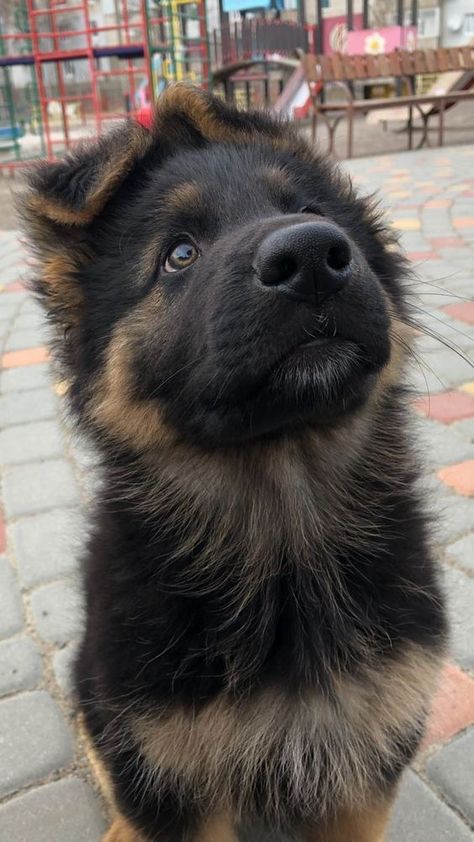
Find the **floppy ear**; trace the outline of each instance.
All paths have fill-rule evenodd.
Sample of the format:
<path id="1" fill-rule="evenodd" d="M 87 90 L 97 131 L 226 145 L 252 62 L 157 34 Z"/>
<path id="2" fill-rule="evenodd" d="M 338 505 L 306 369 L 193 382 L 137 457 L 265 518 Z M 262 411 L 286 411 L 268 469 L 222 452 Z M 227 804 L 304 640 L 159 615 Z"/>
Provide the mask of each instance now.
<path id="1" fill-rule="evenodd" d="M 83 298 L 77 272 L 90 260 L 88 230 L 116 192 L 151 148 L 153 138 L 142 126 L 131 122 L 126 122 L 99 140 L 82 144 L 58 162 L 42 162 L 31 169 L 27 175 L 28 188 L 20 200 L 20 211 L 25 232 L 36 258 L 37 270 L 31 285 L 62 335 L 80 323 Z"/>
<path id="2" fill-rule="evenodd" d="M 89 225 L 103 209 L 108 200 L 135 165 L 148 151 L 152 142 L 149 132 L 139 125 L 131 122 L 127 122 L 95 142 L 82 144 L 64 159 L 53 163 L 42 162 L 31 171 L 28 177 L 30 189 L 23 206 L 23 211 L 29 221 L 32 215 L 61 226 L 82 227 Z"/>
<path id="3" fill-rule="evenodd" d="M 207 142 L 255 142 L 260 138 L 278 144 L 288 142 L 288 125 L 283 130 L 283 125 L 272 119 L 263 112 L 244 112 L 226 103 L 218 97 L 209 94 L 201 89 L 184 84 L 177 84 L 166 89 L 157 102 L 152 130 L 153 135 L 166 141 L 172 138 L 174 143 L 200 145 Z"/>

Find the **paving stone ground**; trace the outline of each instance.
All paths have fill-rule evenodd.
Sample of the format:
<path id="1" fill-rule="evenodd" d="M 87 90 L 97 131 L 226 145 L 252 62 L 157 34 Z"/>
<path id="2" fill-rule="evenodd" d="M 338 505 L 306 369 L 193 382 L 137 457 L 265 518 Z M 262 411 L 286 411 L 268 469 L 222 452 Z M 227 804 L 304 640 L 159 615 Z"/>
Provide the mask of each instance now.
<path id="1" fill-rule="evenodd" d="M 26 253 L 14 230 L 2 230 L 0 234 L 0 450 L 2 490 L 0 500 L 0 842 L 98 842 L 106 822 L 105 808 L 82 750 L 71 708 L 69 670 L 82 622 L 77 570 L 83 511 L 89 500 L 94 480 L 88 448 L 73 439 L 61 413 L 60 388 L 50 373 L 40 312 L 23 287 Z M 394 811 L 388 842 L 474 842 L 474 369 L 468 358 L 474 359 L 474 145 L 359 159 L 347 165 L 358 187 L 364 191 L 381 190 L 385 207 L 418 274 L 412 290 L 414 314 L 422 325 L 410 379 L 417 396 L 413 410 L 428 468 L 425 481 L 435 515 L 434 541 L 443 566 L 453 625 L 452 649 L 435 700 L 423 750 L 405 776 Z"/>

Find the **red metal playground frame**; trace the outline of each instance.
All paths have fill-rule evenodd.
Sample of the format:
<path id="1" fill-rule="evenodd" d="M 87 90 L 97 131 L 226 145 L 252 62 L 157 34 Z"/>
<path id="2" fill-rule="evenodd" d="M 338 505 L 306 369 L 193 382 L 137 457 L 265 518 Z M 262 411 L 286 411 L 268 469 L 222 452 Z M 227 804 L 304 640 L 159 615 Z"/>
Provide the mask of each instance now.
<path id="1" fill-rule="evenodd" d="M 2 94 L 4 114 L 0 110 L 0 126 L 7 137 L 9 124 L 13 160 L 2 159 L 2 148 L 0 144 L 0 167 L 15 167 L 35 155 L 22 155 L 16 101 L 18 92 L 11 75 L 14 68 L 29 66 L 34 72 L 35 89 L 33 97 L 37 110 L 36 120 L 43 141 L 37 154 L 52 158 L 79 140 L 72 124 L 71 106 L 85 114 L 89 133 L 99 134 L 105 123 L 134 113 L 141 108 L 136 96 L 139 83 L 146 80 L 148 100 L 153 101 L 156 88 L 169 81 L 189 78 L 205 87 L 209 81 L 209 58 L 204 0 L 168 0 L 166 12 L 158 15 L 159 6 L 149 7 L 150 0 L 139 0 L 139 10 L 131 7 L 131 0 L 115 0 L 115 22 L 100 26 L 90 21 L 89 0 L 26 0 L 25 15 L 27 26 L 23 31 L 0 32 L 0 90 Z M 117 108 L 111 109 L 105 106 L 103 97 L 104 83 L 118 77 L 124 78 L 127 94 Z M 87 77 L 82 90 L 72 90 L 64 68 L 72 63 L 81 63 L 81 75 Z M 185 38 L 184 24 L 193 19 L 199 37 Z M 159 59 L 160 71 L 155 68 L 154 57 Z M 72 29 L 67 22 L 73 19 L 75 24 Z"/>
<path id="2" fill-rule="evenodd" d="M 138 0 L 115 0 L 114 20 L 100 25 L 91 20 L 89 0 L 20 0 L 24 5 L 24 23 L 0 33 L 0 93 L 3 97 L 3 109 L 0 95 L 0 167 L 17 167 L 34 157 L 45 156 L 52 159 L 87 135 L 100 133 L 106 123 L 137 112 L 141 105 L 141 93 L 145 84 L 148 103 L 168 82 L 186 80 L 205 87 L 220 85 L 224 95 L 245 105 L 251 104 L 250 88 L 261 88 L 264 105 L 275 100 L 297 64 L 295 49 L 314 50 L 314 27 L 289 19 L 255 18 L 224 26 L 208 35 L 205 0 Z M 13 75 L 18 67 L 30 68 L 32 79 L 27 118 L 22 122 L 29 124 L 27 133 L 19 118 L 22 91 Z M 81 66 L 82 85 L 73 84 L 66 69 L 73 64 Z M 112 87 L 121 94 L 111 108 L 109 94 Z M 10 146 L 1 138 L 10 134 Z M 83 122 L 78 126 L 78 111 Z"/>

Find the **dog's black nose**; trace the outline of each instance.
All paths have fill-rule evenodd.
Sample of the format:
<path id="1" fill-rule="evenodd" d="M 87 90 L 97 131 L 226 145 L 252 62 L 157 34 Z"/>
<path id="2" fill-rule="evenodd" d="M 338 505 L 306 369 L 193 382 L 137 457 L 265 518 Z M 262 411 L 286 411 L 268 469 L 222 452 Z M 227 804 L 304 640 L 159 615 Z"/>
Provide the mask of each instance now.
<path id="1" fill-rule="evenodd" d="M 255 258 L 254 267 L 261 283 L 267 286 L 282 286 L 303 297 L 314 296 L 328 297 L 338 292 L 350 279 L 351 247 L 344 233 L 333 224 L 324 220 L 294 225 L 277 230 L 267 236 L 260 245 Z"/>

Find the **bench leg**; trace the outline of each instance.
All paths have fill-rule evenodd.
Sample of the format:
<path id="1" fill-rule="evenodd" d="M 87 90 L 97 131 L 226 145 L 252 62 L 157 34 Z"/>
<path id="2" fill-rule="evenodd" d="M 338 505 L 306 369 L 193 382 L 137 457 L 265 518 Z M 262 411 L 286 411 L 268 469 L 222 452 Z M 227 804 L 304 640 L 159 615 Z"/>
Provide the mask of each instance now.
<path id="1" fill-rule="evenodd" d="M 444 144 L 444 127 L 445 105 L 445 99 L 441 98 L 440 104 L 439 115 L 439 123 L 438 140 L 438 144 L 441 148 Z"/>
<path id="2" fill-rule="evenodd" d="M 348 159 L 351 159 L 353 155 L 353 140 L 354 118 L 354 112 L 352 107 L 349 107 L 347 117 L 348 122 L 347 143 L 347 155 Z"/>
<path id="3" fill-rule="evenodd" d="M 327 127 L 328 125 L 329 143 L 329 150 L 330 154 L 335 155 L 335 133 L 340 120 L 340 117 L 335 117 L 332 123 L 328 119 Z"/>
<path id="4" fill-rule="evenodd" d="M 419 142 L 416 148 L 418 149 L 422 148 L 426 144 L 429 148 L 430 144 L 428 133 L 429 119 L 429 115 L 424 113 L 420 108 L 420 115 L 422 119 L 423 124 L 422 129 L 422 134 Z"/>
<path id="5" fill-rule="evenodd" d="M 408 149 L 411 150 L 413 149 L 413 108 L 411 105 L 409 108 L 408 132 Z"/>
<path id="6" fill-rule="evenodd" d="M 317 122 L 317 108 L 314 102 L 313 103 L 312 125 L 312 128 L 311 133 L 313 144 L 314 144 L 316 140 Z"/>

